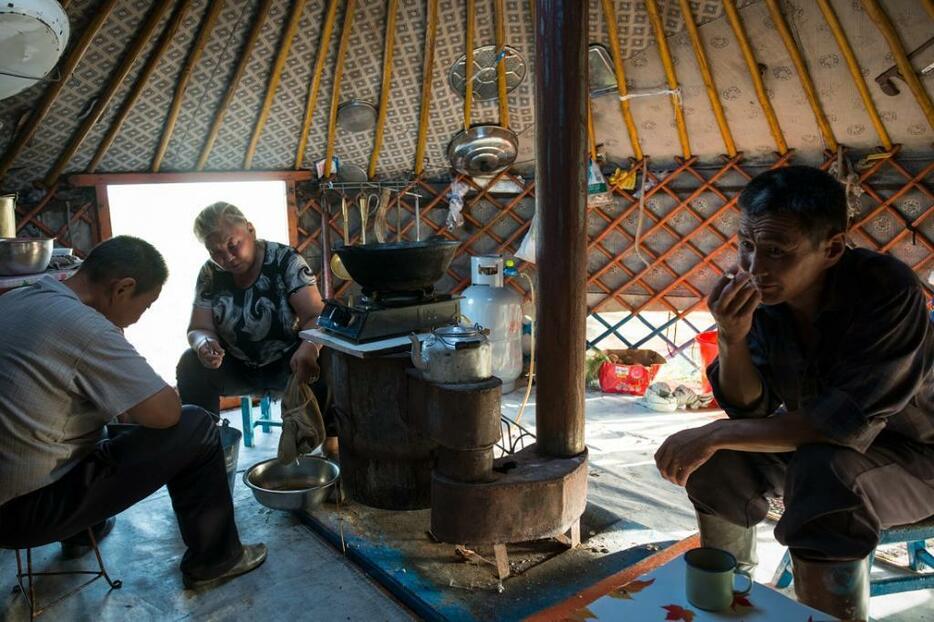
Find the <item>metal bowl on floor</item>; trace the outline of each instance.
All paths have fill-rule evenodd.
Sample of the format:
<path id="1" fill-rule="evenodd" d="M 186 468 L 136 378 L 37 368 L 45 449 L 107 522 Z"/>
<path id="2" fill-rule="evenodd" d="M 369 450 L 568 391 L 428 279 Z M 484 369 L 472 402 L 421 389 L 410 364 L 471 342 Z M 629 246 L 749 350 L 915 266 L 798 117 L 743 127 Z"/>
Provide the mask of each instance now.
<path id="1" fill-rule="evenodd" d="M 243 483 L 252 490 L 257 501 L 266 507 L 282 510 L 312 510 L 326 500 L 340 475 L 340 468 L 334 463 L 319 456 L 300 456 L 297 461 L 287 464 L 282 464 L 275 458 L 255 464 L 244 473 Z"/>
<path id="2" fill-rule="evenodd" d="M 47 268 L 51 259 L 54 240 L 45 238 L 0 238 L 0 275 L 9 276 L 43 273 Z"/>

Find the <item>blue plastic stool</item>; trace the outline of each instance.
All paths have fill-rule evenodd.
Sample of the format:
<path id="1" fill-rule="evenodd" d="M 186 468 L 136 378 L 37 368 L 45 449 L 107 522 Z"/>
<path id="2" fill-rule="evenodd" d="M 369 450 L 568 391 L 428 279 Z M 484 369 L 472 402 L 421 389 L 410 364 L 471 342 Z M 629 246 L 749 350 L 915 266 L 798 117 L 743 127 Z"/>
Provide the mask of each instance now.
<path id="1" fill-rule="evenodd" d="M 240 396 L 243 428 L 243 439 L 245 447 L 253 447 L 254 427 L 259 426 L 264 433 L 269 433 L 272 426 L 278 427 L 282 427 L 282 421 L 271 421 L 271 399 L 268 393 L 262 395 L 260 402 L 260 417 L 256 420 L 253 419 L 252 396 Z"/>
<path id="2" fill-rule="evenodd" d="M 934 571 L 934 555 L 926 548 L 926 540 L 934 537 L 934 517 L 913 524 L 898 526 L 882 530 L 879 544 L 887 544 L 903 542 L 907 543 L 909 569 L 919 574 L 870 580 L 870 596 L 878 596 L 903 592 L 934 588 L 934 572 L 922 573 L 926 566 Z M 790 553 L 787 550 L 775 574 L 774 584 L 778 588 L 787 588 L 793 581 L 792 563 Z M 875 550 L 868 559 L 870 570 L 874 562 Z"/>

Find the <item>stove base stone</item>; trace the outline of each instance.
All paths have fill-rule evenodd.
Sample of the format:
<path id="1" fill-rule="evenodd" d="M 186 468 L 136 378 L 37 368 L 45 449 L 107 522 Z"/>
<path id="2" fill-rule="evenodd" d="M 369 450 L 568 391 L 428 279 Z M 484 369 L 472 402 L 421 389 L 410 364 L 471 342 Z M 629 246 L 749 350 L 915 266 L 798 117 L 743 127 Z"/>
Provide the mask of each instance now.
<path id="1" fill-rule="evenodd" d="M 433 472 L 431 492 L 431 530 L 434 537 L 443 542 L 473 545 L 490 544 L 499 545 L 554 537 L 560 539 L 569 531 L 573 533 L 586 506 L 587 492 L 587 450 L 571 458 L 554 458 L 540 455 L 534 443 L 518 453 L 495 460 L 494 479 L 488 482 L 460 482 Z"/>

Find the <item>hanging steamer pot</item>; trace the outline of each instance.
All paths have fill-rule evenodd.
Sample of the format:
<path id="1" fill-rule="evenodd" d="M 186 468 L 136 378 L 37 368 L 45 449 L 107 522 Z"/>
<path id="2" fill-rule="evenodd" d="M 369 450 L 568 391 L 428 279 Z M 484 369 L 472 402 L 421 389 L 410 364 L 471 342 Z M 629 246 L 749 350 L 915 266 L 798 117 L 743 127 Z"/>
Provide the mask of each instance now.
<path id="1" fill-rule="evenodd" d="M 457 172 L 470 177 L 487 177 L 498 173 L 510 167 L 515 162 L 519 149 L 519 137 L 500 119 L 501 125 L 479 124 L 470 126 L 471 98 L 466 97 L 467 92 L 473 93 L 475 78 L 468 72 L 464 73 L 464 129 L 457 133 L 448 145 L 448 159 Z M 474 65 L 474 51 L 468 48 L 464 63 L 465 69 Z M 494 66 L 486 69 L 492 70 L 505 59 L 505 49 L 494 59 Z M 467 27 L 471 34 L 475 28 L 472 20 L 468 20 Z M 497 21 L 502 17 L 497 14 Z M 473 38 L 472 33 L 468 40 Z"/>
<path id="2" fill-rule="evenodd" d="M 516 161 L 518 146 L 518 137 L 512 130 L 496 125 L 475 125 L 457 134 L 449 144 L 447 153 L 452 166 L 457 172 L 471 177 L 495 175 L 511 166 Z"/>
<path id="3" fill-rule="evenodd" d="M 446 384 L 476 383 L 492 377 L 492 366 L 491 345 L 484 331 L 478 326 L 457 326 L 445 326 L 434 330 L 423 343 L 414 333 L 409 336 L 412 343 L 411 359 L 414 366 L 421 371 L 425 379 L 431 382 Z"/>

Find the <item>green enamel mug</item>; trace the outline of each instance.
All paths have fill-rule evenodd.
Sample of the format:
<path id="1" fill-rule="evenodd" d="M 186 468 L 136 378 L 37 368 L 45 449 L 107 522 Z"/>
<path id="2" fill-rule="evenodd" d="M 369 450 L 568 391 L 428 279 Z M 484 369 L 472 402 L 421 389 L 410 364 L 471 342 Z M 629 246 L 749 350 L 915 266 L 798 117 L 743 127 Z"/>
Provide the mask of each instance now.
<path id="1" fill-rule="evenodd" d="M 686 565 L 685 588 L 688 601 L 697 608 L 708 611 L 722 611 L 730 608 L 735 596 L 744 596 L 750 593 L 754 583 L 749 573 L 738 568 L 736 558 L 727 551 L 708 547 L 703 547 L 688 551 L 684 556 Z M 735 590 L 734 581 L 737 575 L 745 579 L 748 584 L 744 590 Z"/>

